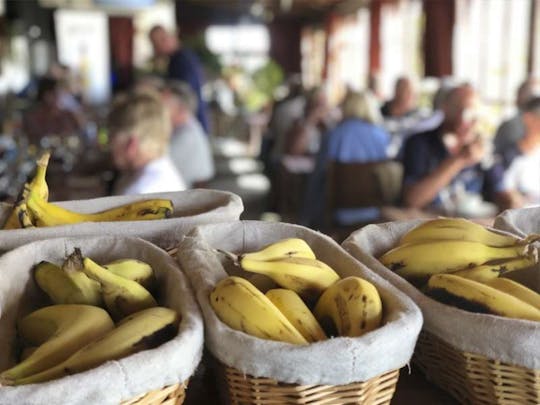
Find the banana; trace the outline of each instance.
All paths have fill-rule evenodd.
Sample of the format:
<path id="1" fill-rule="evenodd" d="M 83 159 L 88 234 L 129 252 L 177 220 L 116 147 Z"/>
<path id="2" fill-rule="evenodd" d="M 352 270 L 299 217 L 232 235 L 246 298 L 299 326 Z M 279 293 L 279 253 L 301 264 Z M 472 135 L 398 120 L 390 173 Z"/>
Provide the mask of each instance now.
<path id="1" fill-rule="evenodd" d="M 82 263 L 80 249 L 75 249 L 76 253 L 71 254 L 66 260 L 61 268 L 49 262 L 43 261 L 36 265 L 34 271 L 34 279 L 39 286 L 50 298 L 56 304 L 82 304 L 99 306 L 103 306 L 103 300 L 101 294 L 101 285 L 97 282 L 89 278 L 82 270 Z"/>
<path id="2" fill-rule="evenodd" d="M 156 286 L 156 279 L 152 267 L 148 264 L 142 261 L 134 259 L 120 259 L 104 265 L 102 267 L 119 276 L 136 282 L 140 284 L 149 291 L 154 291 Z"/>
<path id="3" fill-rule="evenodd" d="M 513 280 L 506 278 L 496 278 L 485 283 L 489 286 L 506 293 L 511 295 L 531 305 L 540 310 L 540 294 L 533 290 Z"/>
<path id="4" fill-rule="evenodd" d="M 522 239 L 509 235 L 502 234 L 492 231 L 481 225 L 462 218 L 440 218 L 429 220 L 412 229 L 402 237 L 399 244 L 407 244 L 440 240 L 458 240 L 483 243 L 483 244 L 494 247 L 504 247 L 516 245 L 524 242 Z"/>
<path id="5" fill-rule="evenodd" d="M 498 290 L 488 285 L 472 280 L 450 274 L 437 274 L 430 277 L 428 284 L 427 294 L 445 304 L 454 306 L 467 311 L 491 314 L 513 318 L 525 319 L 535 321 L 540 321 L 540 310 L 529 304 L 507 293 Z"/>
<path id="6" fill-rule="evenodd" d="M 39 347 L 23 361 L 12 368 L 1 373 L 0 380 L 2 384 L 10 385 L 17 381 L 41 372 L 60 363 L 81 348 L 115 328 L 113 322 L 105 310 L 97 307 L 85 305 L 53 305 L 38 310 L 21 319 L 18 324 L 18 330 L 21 338 L 32 346 Z"/>
<path id="7" fill-rule="evenodd" d="M 269 299 L 246 280 L 239 277 L 230 276 L 219 281 L 210 295 L 210 303 L 216 314 L 221 321 L 231 328 L 251 335 L 260 338 L 286 342 L 301 345 L 309 343 L 302 335 Z"/>
<path id="8" fill-rule="evenodd" d="M 249 260 L 266 261 L 279 259 L 287 257 L 302 257 L 312 259 L 316 258 L 314 253 L 308 244 L 303 239 L 297 238 L 287 238 L 289 239 L 284 239 L 266 246 L 258 251 L 244 254 L 239 257 L 240 261 L 243 259 Z"/>
<path id="9" fill-rule="evenodd" d="M 327 288 L 340 279 L 339 275 L 331 268 L 324 263 L 316 259 L 300 257 L 283 257 L 279 259 L 266 261 L 252 260 L 244 256 L 240 262 L 241 266 L 245 271 L 262 274 L 271 278 L 281 287 L 293 290 L 303 298 L 309 302 L 319 296 Z"/>
<path id="10" fill-rule="evenodd" d="M 509 272 L 526 268 L 535 265 L 536 261 L 529 257 L 515 258 L 517 259 L 508 260 L 494 264 L 487 264 L 460 270 L 451 273 L 451 274 L 477 281 L 484 282 L 495 279 Z"/>
<path id="11" fill-rule="evenodd" d="M 33 227 L 32 218 L 31 218 L 26 206 L 26 201 L 28 193 L 28 189 L 33 189 L 37 196 L 47 202 L 48 198 L 48 188 L 45 177 L 50 156 L 50 152 L 45 152 L 37 162 L 36 168 L 36 172 L 31 182 L 25 185 L 22 192 L 13 208 L 2 229 L 13 229 Z"/>
<path id="12" fill-rule="evenodd" d="M 377 290 L 370 282 L 359 277 L 352 276 L 340 280 L 327 289 L 320 297 L 314 309 L 314 314 L 321 324 L 327 327 L 327 332 L 336 330 L 340 336 L 358 337 L 381 326 L 382 314 L 382 302 Z"/>
<path id="13" fill-rule="evenodd" d="M 273 289 L 266 292 L 266 296 L 282 313 L 309 343 L 327 339 L 326 335 L 316 319 L 310 310 L 302 300 L 298 294 L 291 290 L 283 289 Z"/>
<path id="14" fill-rule="evenodd" d="M 507 247 L 491 247 L 479 242 L 455 240 L 438 240 L 436 241 L 401 245 L 387 252 L 379 259 L 381 263 L 401 276 L 410 279 L 424 278 L 433 274 L 456 271 L 468 267 L 475 267 L 497 259 L 511 259 L 534 254 L 534 250 L 530 249 L 528 245 L 518 245 Z"/>
<path id="15" fill-rule="evenodd" d="M 38 348 L 39 347 L 33 346 L 28 346 L 23 349 L 20 356 L 20 360 L 21 362 L 25 360 L 33 354 Z"/>
<path id="16" fill-rule="evenodd" d="M 28 198 L 26 204 L 32 215 L 35 220 L 36 225 L 41 227 L 80 223 L 87 222 L 127 221 L 160 219 L 169 218 L 173 210 L 173 206 L 171 200 L 157 199 L 139 201 L 100 212 L 91 214 L 84 214 L 71 211 L 41 199 L 34 192 L 29 192 Z"/>
<path id="17" fill-rule="evenodd" d="M 156 302 L 149 291 L 136 282 L 116 275 L 100 266 L 86 256 L 83 260 L 83 271 L 87 276 L 101 284 L 103 298 L 107 308 L 115 320 L 121 319 L 128 315 L 148 308 L 157 306 Z"/>
<path id="18" fill-rule="evenodd" d="M 174 310 L 162 307 L 154 307 L 136 313 L 124 319 L 117 327 L 98 337 L 94 338 L 90 342 L 61 362 L 39 373 L 24 377 L 10 380 L 11 385 L 18 385 L 42 382 L 85 371 L 98 366 L 107 361 L 119 359 L 140 351 L 156 347 L 175 336 L 178 328 L 179 316 Z"/>

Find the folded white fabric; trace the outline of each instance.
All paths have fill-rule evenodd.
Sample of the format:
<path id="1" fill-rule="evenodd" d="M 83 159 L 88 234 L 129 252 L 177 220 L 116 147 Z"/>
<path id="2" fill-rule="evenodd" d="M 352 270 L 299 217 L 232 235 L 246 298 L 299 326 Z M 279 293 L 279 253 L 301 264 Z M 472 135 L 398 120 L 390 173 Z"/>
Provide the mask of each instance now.
<path id="1" fill-rule="evenodd" d="M 507 210 L 496 217 L 494 224 L 495 228 L 511 232 L 521 236 L 526 236 L 533 233 L 540 233 L 540 207 L 532 207 L 528 208 Z"/>
<path id="2" fill-rule="evenodd" d="M 442 304 L 428 297 L 407 281 L 394 273 L 379 262 L 377 258 L 390 249 L 396 246 L 402 235 L 423 221 L 416 220 L 373 225 L 369 225 L 354 233 L 343 243 L 343 247 L 360 261 L 404 292 L 416 302 L 422 311 L 424 319 L 423 329 L 435 335 L 460 351 L 473 353 L 482 355 L 488 358 L 531 369 L 540 369 L 540 322 L 535 322 L 474 313 L 461 310 L 454 307 Z"/>
<path id="3" fill-rule="evenodd" d="M 197 225 L 237 220 L 244 209 L 242 201 L 236 194 L 222 191 L 200 189 L 166 193 L 159 193 L 131 196 L 104 197 L 95 199 L 61 202 L 57 204 L 76 212 L 87 213 L 97 212 L 137 201 L 154 198 L 165 199 L 170 199 L 175 207 L 171 218 L 160 220 L 106 222 L 94 223 L 87 223 L 30 229 L 0 230 L 0 252 L 4 252 L 30 242 L 64 236 L 68 237 L 73 236 L 127 235 L 140 237 L 164 248 L 174 247 L 179 241 L 181 237 Z M 11 205 L 0 204 L 0 217 L 3 223 L 11 211 Z"/>
<path id="4" fill-rule="evenodd" d="M 406 296 L 354 259 L 332 240 L 320 233 L 295 225 L 249 221 L 242 221 L 233 223 L 206 225 L 195 228 L 181 243 L 177 256 L 182 268 L 190 278 L 205 319 L 206 343 L 211 352 L 221 362 L 251 376 L 272 378 L 282 382 L 304 384 L 327 384 L 338 385 L 368 380 L 379 375 L 402 367 L 409 362 L 421 327 L 422 319 L 419 309 Z M 258 250 L 265 245 L 290 237 L 302 238 L 312 247 L 318 259 L 326 263 L 343 277 L 355 275 L 367 279 L 377 287 L 383 301 L 384 311 L 384 325 L 378 329 L 358 338 L 339 337 L 303 346 L 256 338 L 228 327 L 217 318 L 209 302 L 209 295 L 217 282 L 227 276 L 225 259 L 213 249 L 220 249 L 238 253 Z"/>
<path id="5" fill-rule="evenodd" d="M 16 321 L 19 317 L 45 305 L 44 294 L 39 291 L 32 277 L 31 266 L 43 260 L 59 263 L 78 246 L 84 254 L 99 263 L 104 263 L 121 258 L 136 258 L 152 265 L 160 287 L 159 304 L 177 310 L 182 318 L 177 336 L 157 348 L 140 352 L 117 361 L 111 361 L 89 371 L 45 383 L 13 387 L 0 387 L 0 404 L 11 404 L 38 405 L 49 404 L 90 405 L 118 404 L 144 393 L 186 380 L 192 375 L 201 358 L 203 343 L 203 324 L 201 315 L 188 281 L 174 260 L 166 252 L 143 240 L 136 238 L 106 237 L 79 237 L 75 238 L 60 238 L 35 242 L 13 250 L 0 258 L 0 370 L 4 370 L 15 364 Z"/>

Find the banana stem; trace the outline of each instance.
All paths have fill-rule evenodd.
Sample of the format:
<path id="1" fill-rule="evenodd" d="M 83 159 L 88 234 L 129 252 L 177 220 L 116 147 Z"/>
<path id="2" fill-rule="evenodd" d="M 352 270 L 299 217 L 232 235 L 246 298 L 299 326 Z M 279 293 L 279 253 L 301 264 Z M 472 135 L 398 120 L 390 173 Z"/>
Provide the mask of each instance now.
<path id="1" fill-rule="evenodd" d="M 214 249 L 215 252 L 223 255 L 228 259 L 233 262 L 234 265 L 236 266 L 240 266 L 239 261 L 239 255 L 235 254 L 234 253 L 219 249 Z"/>
<path id="2" fill-rule="evenodd" d="M 525 241 L 526 244 L 534 243 L 535 242 L 540 241 L 540 234 L 531 234 L 527 236 L 524 241 Z"/>

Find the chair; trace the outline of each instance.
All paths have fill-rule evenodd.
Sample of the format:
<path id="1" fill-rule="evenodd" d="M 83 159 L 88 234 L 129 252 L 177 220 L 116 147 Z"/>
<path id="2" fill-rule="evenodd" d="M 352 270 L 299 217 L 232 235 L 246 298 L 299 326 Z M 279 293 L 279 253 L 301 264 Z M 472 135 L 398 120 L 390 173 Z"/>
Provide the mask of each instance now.
<path id="1" fill-rule="evenodd" d="M 388 160 L 368 163 L 342 163 L 335 161 L 330 161 L 327 170 L 325 220 L 331 234 L 335 235 L 337 240 L 341 240 L 344 232 L 351 232 L 366 223 L 362 223 L 346 226 L 336 224 L 334 217 L 336 210 L 347 208 L 379 207 L 396 205 L 401 195 L 402 186 L 403 170 L 401 163 L 395 161 Z"/>

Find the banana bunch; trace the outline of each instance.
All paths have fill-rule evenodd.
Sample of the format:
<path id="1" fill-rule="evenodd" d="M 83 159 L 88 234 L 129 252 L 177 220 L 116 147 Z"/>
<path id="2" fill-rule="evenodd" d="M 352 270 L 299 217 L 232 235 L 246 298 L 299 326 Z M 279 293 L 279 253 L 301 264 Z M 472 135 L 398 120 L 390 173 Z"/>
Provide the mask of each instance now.
<path id="1" fill-rule="evenodd" d="M 20 321 L 18 327 L 20 337 L 28 344 L 27 357 L 14 367 L 0 374 L 0 385 L 19 385 L 43 382 L 91 369 L 111 360 L 115 360 L 143 350 L 155 348 L 176 335 L 180 319 L 176 311 L 162 307 L 155 307 L 143 310 L 128 316 L 115 326 L 106 311 L 97 307 L 85 305 L 54 305 L 35 311 Z"/>
<path id="2" fill-rule="evenodd" d="M 226 277 L 218 283 L 210 294 L 210 303 L 219 319 L 233 329 L 261 338 L 303 345 L 327 339 L 327 336 L 360 336 L 380 326 L 382 321 L 382 303 L 377 290 L 371 283 L 358 277 L 348 277 L 342 280 L 337 273 L 326 264 L 316 259 L 315 254 L 304 240 L 297 238 L 280 240 L 256 252 L 242 254 L 235 259 L 244 270 L 268 277 L 281 288 L 272 288 L 264 293 L 252 283 L 244 278 L 233 276 Z M 263 281 L 257 279 L 257 285 L 268 285 Z"/>
<path id="3" fill-rule="evenodd" d="M 9 229 L 53 226 L 86 222 L 126 221 L 160 219 L 170 217 L 173 211 L 173 206 L 171 200 L 153 199 L 135 202 L 96 213 L 86 214 L 71 211 L 49 202 L 48 201 L 48 188 L 45 177 L 50 154 L 45 152 L 37 162 L 36 173 L 34 177 L 29 183 L 25 184 L 24 189 L 2 229 Z"/>
<path id="4" fill-rule="evenodd" d="M 442 273 L 455 273 L 467 278 L 483 281 L 493 279 L 508 272 L 525 268 L 537 263 L 537 255 L 536 250 L 532 248 L 531 243 L 534 239 L 521 239 L 514 236 L 499 234 L 480 225 L 464 219 L 456 218 L 441 218 L 425 222 L 402 236 L 398 246 L 383 254 L 379 259 L 384 265 L 399 275 L 414 283 L 424 284 L 432 275 Z"/>
<path id="5" fill-rule="evenodd" d="M 538 235 L 531 235 L 524 239 L 509 235 L 497 233 L 465 219 L 440 218 L 426 222 L 411 230 L 402 237 L 397 247 L 385 253 L 379 259 L 384 265 L 410 281 L 421 286 L 425 284 L 425 293 L 443 303 L 469 311 L 529 320 L 540 321 L 540 294 L 512 280 L 502 277 L 510 272 L 534 266 L 538 263 L 537 251 L 531 244 L 538 239 Z"/>
<path id="6" fill-rule="evenodd" d="M 82 304 L 100 306 L 105 306 L 115 321 L 126 316 L 144 309 L 158 305 L 149 290 L 155 290 L 155 277 L 151 266 L 141 261 L 133 259 L 120 259 L 103 266 L 99 265 L 89 258 L 83 258 L 80 249 L 75 248 L 73 253 L 65 260 L 61 268 L 44 260 L 36 265 L 34 271 L 34 278 L 39 287 L 47 294 L 54 304 Z"/>

